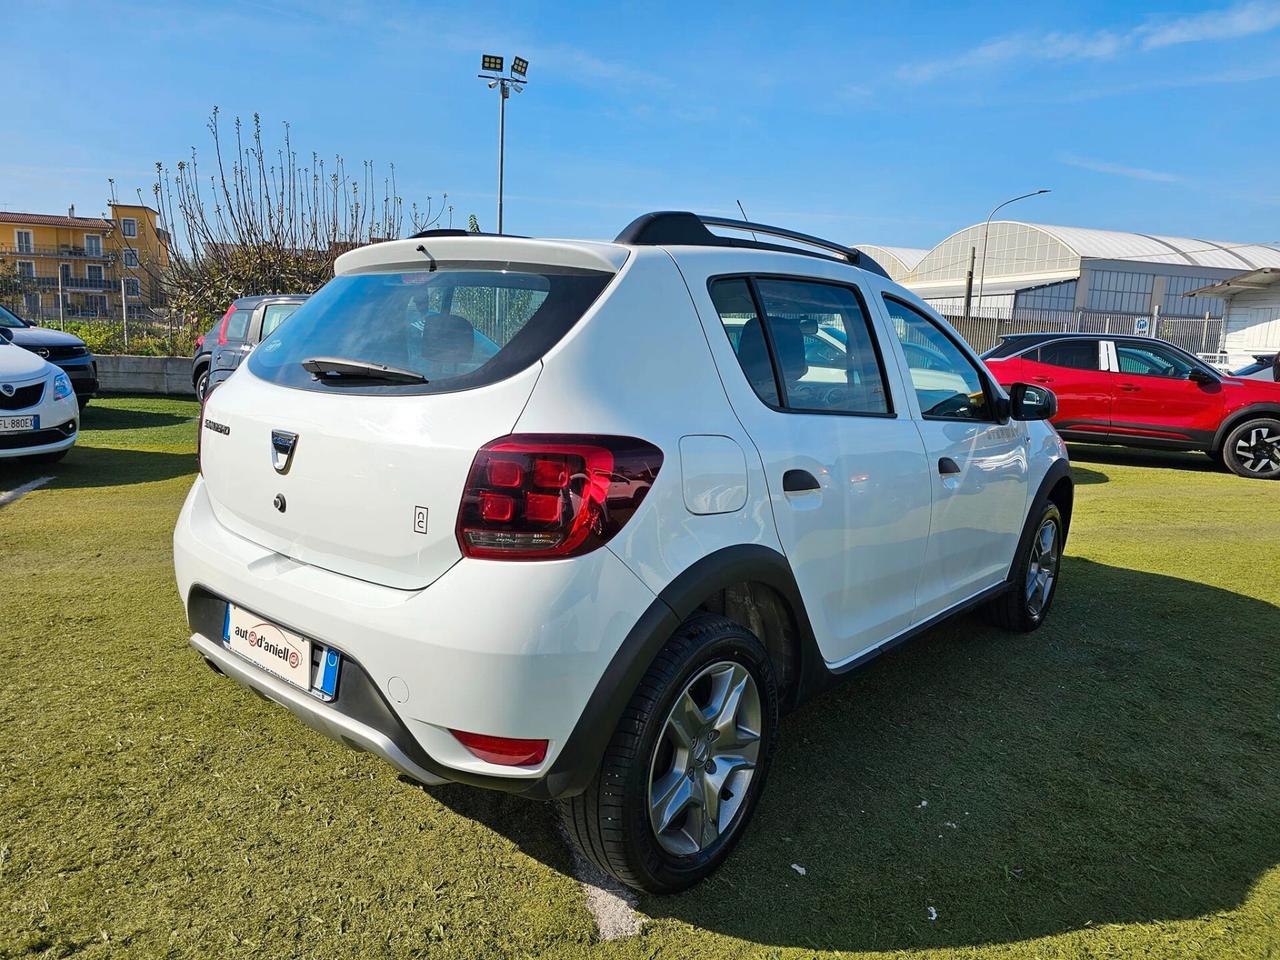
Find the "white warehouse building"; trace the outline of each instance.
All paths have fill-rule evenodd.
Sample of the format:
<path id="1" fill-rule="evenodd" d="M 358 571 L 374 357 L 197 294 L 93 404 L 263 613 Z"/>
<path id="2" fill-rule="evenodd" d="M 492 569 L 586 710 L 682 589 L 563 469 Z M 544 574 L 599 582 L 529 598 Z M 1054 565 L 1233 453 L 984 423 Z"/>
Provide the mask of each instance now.
<path id="1" fill-rule="evenodd" d="M 971 248 L 976 251 L 970 324 L 961 330 L 981 350 L 991 345 L 999 333 L 1044 328 L 1146 331 L 1178 341 L 1200 353 L 1221 349 L 1225 298 L 1203 292 L 1196 296 L 1187 295 L 1247 271 L 1280 266 L 1280 245 L 1229 242 L 1059 226 L 1004 220 L 991 222 L 984 256 L 983 222 L 962 229 L 928 250 L 865 244 L 856 245 L 881 264 L 889 275 L 953 320 L 961 318 Z"/>
<path id="2" fill-rule="evenodd" d="M 1280 269 L 1269 267 L 1239 274 L 1228 280 L 1193 292 L 1196 297 L 1223 298 L 1226 302 L 1222 349 L 1231 367 L 1243 366 L 1256 356 L 1280 353 Z"/>

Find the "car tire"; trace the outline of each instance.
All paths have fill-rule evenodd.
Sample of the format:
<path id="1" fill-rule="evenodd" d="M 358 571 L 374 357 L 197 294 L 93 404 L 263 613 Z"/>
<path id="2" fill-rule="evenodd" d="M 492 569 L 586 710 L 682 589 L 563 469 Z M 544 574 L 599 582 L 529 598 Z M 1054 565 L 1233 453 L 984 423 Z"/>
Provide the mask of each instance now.
<path id="1" fill-rule="evenodd" d="M 662 894 L 684 890 L 717 870 L 740 840 L 761 794 L 777 734 L 779 699 L 774 671 L 765 648 L 753 633 L 723 616 L 698 615 L 682 625 L 655 659 L 638 686 L 620 720 L 591 782 L 583 794 L 559 801 L 559 812 L 567 831 L 586 857 L 625 885 L 647 893 Z"/>
<path id="2" fill-rule="evenodd" d="M 1228 434 L 1222 448 L 1222 458 L 1227 468 L 1241 477 L 1272 480 L 1280 479 L 1280 418 L 1266 417 L 1246 421 L 1233 428 Z"/>
<path id="3" fill-rule="evenodd" d="M 91 399 L 90 397 L 77 397 L 77 403 L 80 413 L 83 413 L 89 404 Z"/>
<path id="4" fill-rule="evenodd" d="M 195 392 L 197 400 L 203 402 L 207 395 L 210 376 L 210 369 L 206 366 L 201 369 L 196 378 L 194 385 Z"/>
<path id="5" fill-rule="evenodd" d="M 1047 618 L 1058 584 L 1064 537 L 1064 527 L 1061 513 L 1056 505 L 1049 501 L 1036 516 L 1031 537 L 1022 545 L 1014 562 L 1009 588 L 985 607 L 988 618 L 997 626 L 1010 631 L 1024 633 L 1038 629 Z"/>

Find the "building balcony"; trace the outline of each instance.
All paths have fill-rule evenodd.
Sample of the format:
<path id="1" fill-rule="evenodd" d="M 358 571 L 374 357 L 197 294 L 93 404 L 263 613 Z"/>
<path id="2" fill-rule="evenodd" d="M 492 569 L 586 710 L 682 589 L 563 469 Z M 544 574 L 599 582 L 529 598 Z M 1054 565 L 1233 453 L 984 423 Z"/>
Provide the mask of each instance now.
<path id="1" fill-rule="evenodd" d="M 64 292 L 74 292 L 81 291 L 98 292 L 118 288 L 119 281 L 106 277 L 99 279 L 72 277 L 62 279 L 61 287 Z M 25 277 L 29 281 L 34 281 L 36 288 L 41 292 L 57 292 L 59 285 L 59 280 L 56 276 L 45 276 Z"/>
<path id="2" fill-rule="evenodd" d="M 88 260 L 107 263 L 115 261 L 116 257 L 114 253 L 102 250 L 95 254 L 88 253 L 84 247 L 69 245 L 31 245 L 23 247 L 13 244 L 0 243 L 0 257 L 27 258 L 54 258 L 64 260 Z"/>

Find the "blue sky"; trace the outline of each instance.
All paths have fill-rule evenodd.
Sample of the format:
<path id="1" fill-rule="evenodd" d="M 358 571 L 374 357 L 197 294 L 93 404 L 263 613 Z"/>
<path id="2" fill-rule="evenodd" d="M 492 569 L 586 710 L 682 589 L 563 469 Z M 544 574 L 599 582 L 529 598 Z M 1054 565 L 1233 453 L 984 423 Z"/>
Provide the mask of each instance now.
<path id="1" fill-rule="evenodd" d="M 530 85 L 508 110 L 507 230 L 526 234 L 611 237 L 636 214 L 656 208 L 734 213 L 739 199 L 752 217 L 847 241 L 930 246 L 1011 195 L 1046 186 L 1054 192 L 1009 208 L 1009 215 L 1044 222 L 1246 241 L 1280 241 L 1280 0 L 1227 3 L 992 3 L 974 11 L 956 4 L 656 3 L 458 3 L 269 0 L 252 4 L 11 2 L 0 6 L 0 47 L 10 67 L 0 171 L 0 209 L 92 213 L 103 209 L 111 176 L 124 197 L 149 188 L 157 159 L 171 165 L 210 144 L 204 121 L 215 104 L 226 118 L 259 113 L 273 141 L 287 120 L 300 151 L 395 166 L 406 203 L 449 192 L 457 224 L 473 211 L 493 229 L 497 98 L 476 76 L 481 51 L 529 57 Z"/>

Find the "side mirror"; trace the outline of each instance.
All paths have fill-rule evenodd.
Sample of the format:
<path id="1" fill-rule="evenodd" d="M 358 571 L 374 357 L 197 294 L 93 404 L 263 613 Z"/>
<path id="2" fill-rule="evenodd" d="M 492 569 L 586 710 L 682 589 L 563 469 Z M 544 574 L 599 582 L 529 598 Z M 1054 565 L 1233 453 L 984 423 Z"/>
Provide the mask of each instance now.
<path id="1" fill-rule="evenodd" d="M 9 329 L 5 327 L 0 327 L 0 342 L 8 343 L 12 342 L 13 336 Z"/>
<path id="2" fill-rule="evenodd" d="M 1009 391 L 1010 400 L 1009 402 L 1011 419 L 1021 421 L 1049 420 L 1057 414 L 1057 396 L 1050 390 L 1044 387 L 1020 382 L 1013 384 Z"/>
<path id="3" fill-rule="evenodd" d="M 1192 367 L 1188 374 L 1188 379 L 1193 382 L 1203 385 L 1213 384 L 1217 382 L 1216 378 L 1202 369 Z"/>

